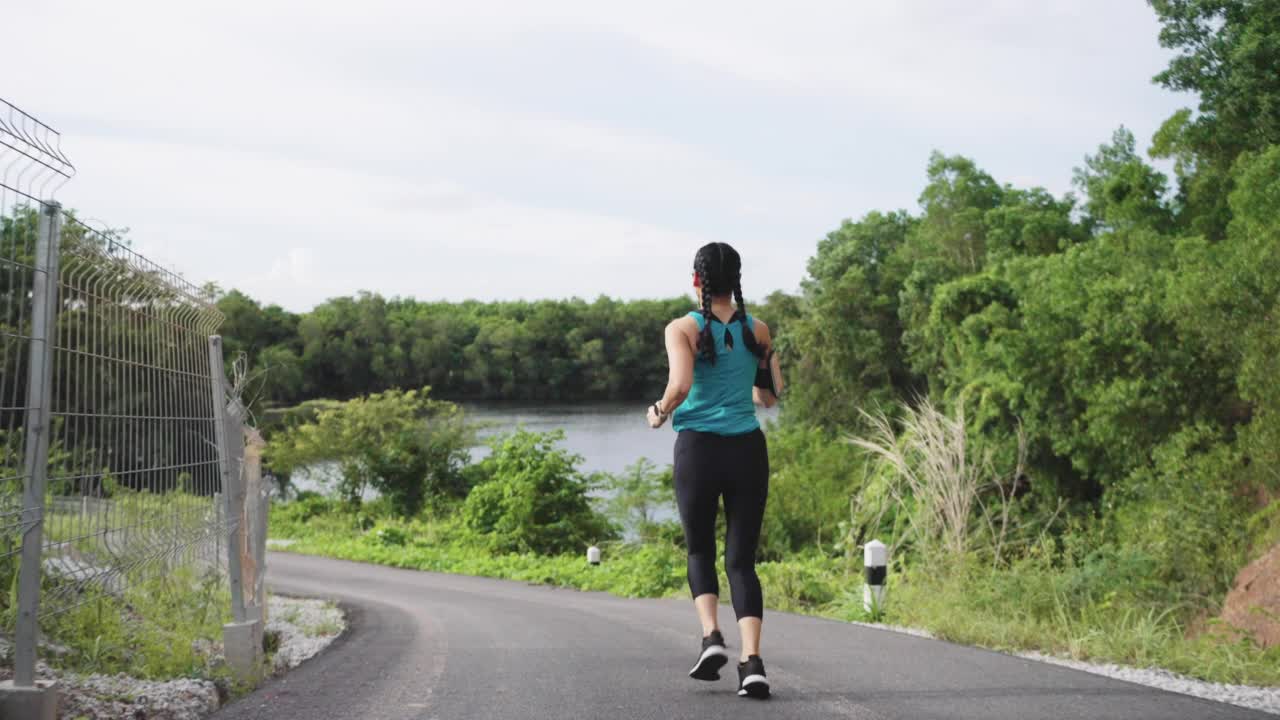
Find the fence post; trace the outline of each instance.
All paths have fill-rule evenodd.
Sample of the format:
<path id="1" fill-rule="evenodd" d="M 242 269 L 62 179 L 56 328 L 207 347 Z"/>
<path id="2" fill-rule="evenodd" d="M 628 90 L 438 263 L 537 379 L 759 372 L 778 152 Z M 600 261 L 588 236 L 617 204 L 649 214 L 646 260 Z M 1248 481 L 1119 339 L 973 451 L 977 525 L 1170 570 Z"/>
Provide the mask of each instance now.
<path id="1" fill-rule="evenodd" d="M 209 348 L 210 374 L 213 405 L 215 438 L 222 495 L 225 507 L 228 571 L 234 621 L 241 622 L 245 619 L 241 575 L 239 539 L 239 527 L 242 503 L 237 502 L 239 494 L 238 469 L 233 467 L 227 428 L 227 398 L 221 338 L 215 335 L 208 338 Z"/>
<path id="2" fill-rule="evenodd" d="M 56 687 L 37 687 L 35 676 L 37 649 L 45 496 L 48 472 L 54 341 L 56 334 L 61 226 L 61 206 L 54 201 L 41 202 L 38 223 L 32 293 L 32 326 L 26 399 L 24 466 L 25 482 L 22 511 L 22 542 L 17 604 L 13 690 L 0 696 L 0 710 L 19 713 L 19 717 L 52 718 L 56 707 Z"/>
<path id="3" fill-rule="evenodd" d="M 240 418 L 233 413 L 226 389 L 221 338 L 215 335 L 209 337 L 210 374 L 215 416 L 215 431 L 219 467 L 226 510 L 228 571 L 234 621 L 223 626 L 224 652 L 228 665 L 239 682 L 250 685 L 255 684 L 261 675 L 263 651 L 263 621 L 246 613 L 242 558 L 246 549 L 246 491 L 244 479 L 244 436 Z"/>

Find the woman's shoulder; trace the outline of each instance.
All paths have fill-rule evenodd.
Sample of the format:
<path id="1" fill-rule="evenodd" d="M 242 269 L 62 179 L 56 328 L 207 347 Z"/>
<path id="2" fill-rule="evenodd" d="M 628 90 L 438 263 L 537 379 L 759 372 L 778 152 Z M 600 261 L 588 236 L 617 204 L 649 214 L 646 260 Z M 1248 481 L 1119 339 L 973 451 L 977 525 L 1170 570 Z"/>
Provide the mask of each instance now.
<path id="1" fill-rule="evenodd" d="M 752 324 L 753 333 L 760 339 L 768 339 L 770 336 L 770 330 L 768 325 L 758 317 L 750 314 L 748 316 Z"/>
<path id="2" fill-rule="evenodd" d="M 668 323 L 667 328 L 670 331 L 680 331 L 688 333 L 690 330 L 695 334 L 701 331 L 702 321 L 700 314 L 694 311 L 683 316 L 676 318 Z"/>

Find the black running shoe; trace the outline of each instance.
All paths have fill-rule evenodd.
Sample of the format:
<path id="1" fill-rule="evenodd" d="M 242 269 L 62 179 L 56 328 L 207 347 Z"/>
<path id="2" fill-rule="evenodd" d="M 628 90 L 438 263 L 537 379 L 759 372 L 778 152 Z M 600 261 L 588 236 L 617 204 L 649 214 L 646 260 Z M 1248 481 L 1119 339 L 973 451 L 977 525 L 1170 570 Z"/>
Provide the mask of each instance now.
<path id="1" fill-rule="evenodd" d="M 702 649 L 697 662 L 688 675 L 695 679 L 707 681 L 719 680 L 719 669 L 728 662 L 728 658 L 723 637 L 719 631 L 715 630 L 702 639 Z"/>
<path id="2" fill-rule="evenodd" d="M 758 655 L 751 655 L 746 662 L 737 664 L 740 681 L 740 686 L 738 692 L 739 696 L 761 699 L 769 697 L 770 690 L 762 660 Z"/>

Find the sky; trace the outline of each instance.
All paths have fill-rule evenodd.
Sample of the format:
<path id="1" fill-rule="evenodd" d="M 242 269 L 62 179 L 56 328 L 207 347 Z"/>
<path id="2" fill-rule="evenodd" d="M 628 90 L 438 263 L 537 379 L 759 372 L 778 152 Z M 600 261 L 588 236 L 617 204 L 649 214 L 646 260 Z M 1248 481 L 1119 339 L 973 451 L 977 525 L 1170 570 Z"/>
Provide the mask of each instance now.
<path id="1" fill-rule="evenodd" d="M 916 209 L 930 151 L 969 156 L 1000 182 L 1069 192 L 1072 170 L 1124 123 L 1144 148 L 1164 117 L 1196 101 L 1150 83 L 1171 55 L 1158 46 L 1155 14 L 1140 0 L 732 1 L 616 3 L 580 0 L 290 2 L 226 0 L 220 3 L 44 0 L 7 7 L 0 95 L 59 130 L 77 174 L 57 199 L 98 224 L 128 228 L 135 249 L 186 276 L 302 312 L 327 298 L 367 291 L 426 300 L 670 297 L 687 291 L 695 249 L 710 241 L 730 242 L 743 255 L 745 296 L 797 289 L 818 240 L 840 224 L 873 210 Z"/>

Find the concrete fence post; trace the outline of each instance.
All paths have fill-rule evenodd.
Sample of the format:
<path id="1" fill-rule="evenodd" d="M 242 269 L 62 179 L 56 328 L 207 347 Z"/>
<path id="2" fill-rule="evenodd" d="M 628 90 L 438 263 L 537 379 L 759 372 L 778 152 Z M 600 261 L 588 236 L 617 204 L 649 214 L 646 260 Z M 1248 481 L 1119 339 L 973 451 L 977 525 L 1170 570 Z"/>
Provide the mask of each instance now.
<path id="1" fill-rule="evenodd" d="M 245 533 L 247 529 L 244 472 L 244 439 L 238 402 L 229 403 L 220 336 L 209 336 L 209 353 L 211 388 L 215 418 L 214 423 L 222 494 L 225 502 L 228 573 L 234 621 L 223 626 L 225 658 L 236 680 L 248 685 L 256 684 L 261 675 L 263 651 L 262 645 L 263 625 L 260 619 L 251 617 L 246 611 L 243 560 L 246 550 Z"/>
<path id="2" fill-rule="evenodd" d="M 887 548 L 880 540 L 873 540 L 865 545 L 864 550 L 865 581 L 864 590 L 864 610 L 869 613 L 876 613 L 883 609 L 884 595 L 884 587 L 887 574 Z"/>
<path id="3" fill-rule="evenodd" d="M 13 680 L 0 684 L 0 716 L 30 718 L 34 720 L 52 720 L 56 717 L 57 690 L 53 683 L 37 682 L 34 674 L 37 652 L 45 496 L 48 472 L 54 341 L 56 337 L 61 227 L 62 223 L 61 205 L 52 201 L 41 203 L 38 221 L 32 290 L 31 334 L 26 398 L 24 464 L 25 485 L 23 495 L 21 560 L 18 583 Z"/>

